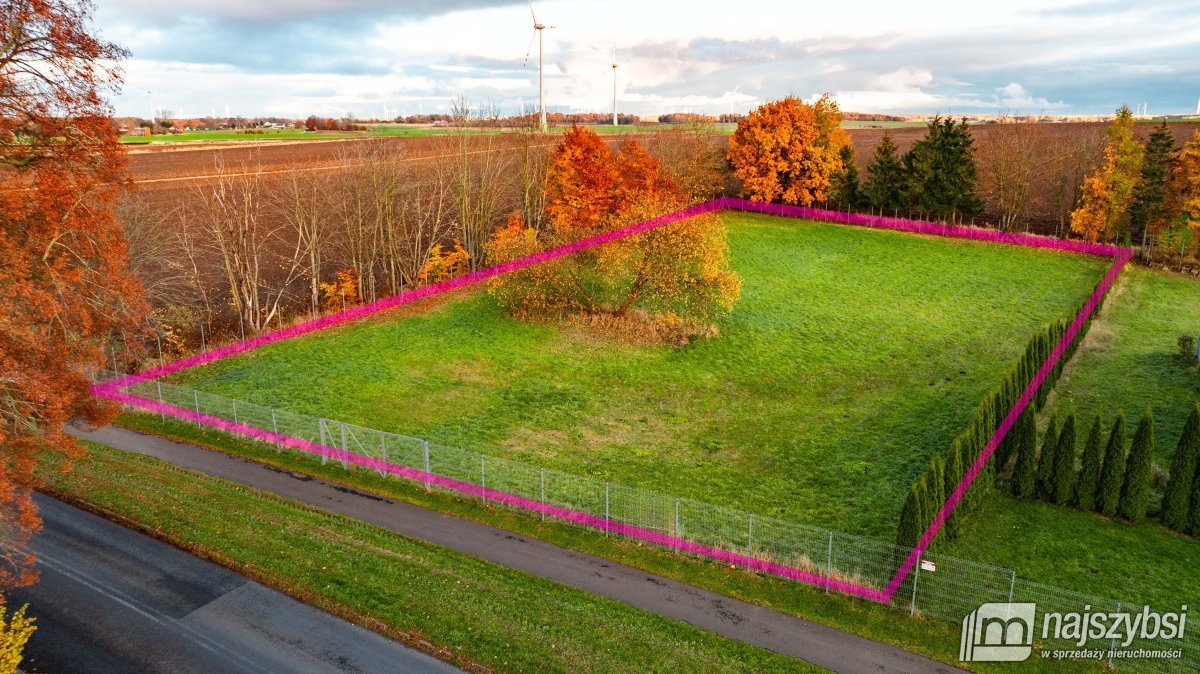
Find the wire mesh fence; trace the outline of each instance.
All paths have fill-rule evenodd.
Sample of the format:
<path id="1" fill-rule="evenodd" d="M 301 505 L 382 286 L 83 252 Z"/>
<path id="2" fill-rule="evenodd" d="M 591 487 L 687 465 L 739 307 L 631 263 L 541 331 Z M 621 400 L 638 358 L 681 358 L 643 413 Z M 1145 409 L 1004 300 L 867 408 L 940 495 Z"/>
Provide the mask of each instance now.
<path id="1" fill-rule="evenodd" d="M 337 461 L 348 469 L 356 456 L 372 459 L 367 469 L 386 475 L 403 474 L 430 489 L 471 495 L 497 506 L 532 512 L 539 517 L 593 527 L 605 535 L 631 537 L 681 551 L 743 564 L 758 570 L 784 569 L 783 575 L 827 587 L 853 586 L 882 594 L 910 551 L 883 541 L 782 520 L 430 442 L 426 440 L 264 406 L 155 380 L 136 383 L 124 388 L 127 393 L 162 405 L 309 442 L 334 451 L 318 456 L 322 463 Z M 1013 570 L 965 560 L 928 550 L 892 596 L 889 604 L 911 614 L 956 623 L 986 602 L 1035 602 L 1040 610 L 1057 612 L 1142 610 L 1142 605 L 1085 595 L 1024 580 Z M 1200 639 L 1186 634 L 1177 640 L 1136 639 L 1128 644 L 1102 640 L 1071 640 L 1035 635 L 1041 649 L 1178 649 L 1181 657 L 1171 660 L 1137 659 L 1108 662 L 1123 671 L 1179 671 L 1200 669 Z M 102 382 L 117 378 L 107 371 L 98 377 Z"/>

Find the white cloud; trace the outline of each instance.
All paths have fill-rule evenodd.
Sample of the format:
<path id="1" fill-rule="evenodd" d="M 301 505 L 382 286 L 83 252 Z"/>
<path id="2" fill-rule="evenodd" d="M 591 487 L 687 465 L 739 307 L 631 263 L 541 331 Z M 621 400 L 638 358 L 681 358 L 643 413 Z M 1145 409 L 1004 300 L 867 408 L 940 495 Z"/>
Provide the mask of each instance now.
<path id="1" fill-rule="evenodd" d="M 813 5 L 784 0 L 747 0 L 735 6 L 700 0 L 686 5 L 618 0 L 546 0 L 536 3 L 540 19 L 558 27 L 545 31 L 547 102 L 555 110 L 606 110 L 612 95 L 611 49 L 617 48 L 619 96 L 626 111 L 651 115 L 675 105 L 713 113 L 745 109 L 756 103 L 793 93 L 833 91 L 846 111 L 936 111 L 948 108 L 1107 111 L 1131 96 L 1161 110 L 1194 104 L 1179 83 L 1200 79 L 1200 13 L 1186 11 L 1186 3 L 1147 0 L 1134 7 L 1106 1 L 1046 11 L 1040 0 L 1017 0 L 989 6 L 986 14 L 966 11 L 958 0 L 927 0 L 913 4 L 879 0 Z M 376 0 L 315 0 L 255 2 L 228 0 L 180 0 L 167 6 L 148 0 L 110 0 L 99 11 L 104 35 L 132 48 L 135 59 L 128 64 L 127 93 L 117 100 L 118 112 L 134 114 L 146 109 L 145 91 L 203 110 L 214 97 L 231 99 L 238 113 L 300 115 L 326 108 L 352 109 L 358 115 L 380 114 L 382 100 L 407 100 L 433 107 L 459 95 L 512 107 L 537 99 L 536 42 L 529 66 L 521 66 L 533 27 L 525 4 L 503 0 L 414 0 L 399 3 Z M 178 75 L 189 70 L 181 62 L 219 67 L 206 78 Z"/>

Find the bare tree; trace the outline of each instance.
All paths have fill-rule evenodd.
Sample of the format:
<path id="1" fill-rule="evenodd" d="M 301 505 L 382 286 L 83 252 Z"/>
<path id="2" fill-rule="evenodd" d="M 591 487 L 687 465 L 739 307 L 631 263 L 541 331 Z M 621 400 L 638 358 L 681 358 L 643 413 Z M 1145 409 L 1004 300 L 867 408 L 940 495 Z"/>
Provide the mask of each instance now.
<path id="1" fill-rule="evenodd" d="M 666 171 L 675 181 L 690 203 L 706 201 L 721 195 L 729 175 L 725 153 L 719 143 L 727 143 L 727 138 L 716 133 L 712 125 L 696 123 L 684 127 L 660 130 L 654 133 L 647 145 L 648 149 Z"/>
<path id="2" fill-rule="evenodd" d="M 1042 190 L 1040 207 L 1055 221 L 1056 235 L 1063 235 L 1070 213 L 1078 201 L 1080 185 L 1087 172 L 1100 160 L 1105 139 L 1104 124 L 1083 125 L 1056 133 L 1046 133 L 1041 150 L 1044 162 L 1037 172 L 1037 180 L 1044 182 L 1046 189 Z"/>
<path id="3" fill-rule="evenodd" d="M 456 222 L 456 237 L 470 256 L 471 270 L 477 270 L 483 262 L 485 243 L 502 215 L 507 180 L 511 173 L 511 153 L 498 151 L 507 141 L 501 134 L 477 133 L 478 129 L 495 125 L 497 115 L 494 110 L 486 107 L 474 110 L 461 99 L 454 104 L 457 132 L 442 137 L 442 149 L 449 159 L 442 165 L 449 170 Z"/>
<path id="4" fill-rule="evenodd" d="M 1011 231 L 1025 214 L 1029 205 L 1034 178 L 1038 171 L 1044 168 L 1042 150 L 1045 133 L 1035 123 L 1001 119 L 999 124 L 990 128 L 977 142 L 977 160 L 980 165 L 982 196 L 998 216 L 998 225 L 1001 230 Z"/>
<path id="5" fill-rule="evenodd" d="M 399 205 L 384 225 L 384 242 L 387 279 L 393 293 L 418 284 L 420 271 L 428 261 L 432 247 L 451 234 L 454 225 L 450 217 L 450 190 L 447 180 L 447 173 L 434 163 L 397 163 L 399 186 Z"/>
<path id="6" fill-rule="evenodd" d="M 288 173 L 276 195 L 277 205 L 295 241 L 298 258 L 293 262 L 307 280 L 309 304 L 314 315 L 318 310 L 321 298 L 320 280 L 325 261 L 324 250 L 327 245 L 327 222 L 333 210 L 329 208 L 330 196 L 330 181 L 323 175 L 293 170 Z"/>
<path id="7" fill-rule="evenodd" d="M 277 254 L 282 226 L 268 226 L 262 216 L 263 194 L 261 167 L 243 165 L 234 172 L 229 172 L 218 157 L 215 183 L 197 188 L 197 198 L 206 205 L 199 215 L 201 226 L 219 257 L 233 307 L 244 327 L 258 332 L 269 325 L 279 311 L 281 298 L 297 272 L 298 251 L 289 256 Z M 276 270 L 272 263 L 279 263 L 283 273 L 281 279 L 268 283 L 267 272 Z"/>

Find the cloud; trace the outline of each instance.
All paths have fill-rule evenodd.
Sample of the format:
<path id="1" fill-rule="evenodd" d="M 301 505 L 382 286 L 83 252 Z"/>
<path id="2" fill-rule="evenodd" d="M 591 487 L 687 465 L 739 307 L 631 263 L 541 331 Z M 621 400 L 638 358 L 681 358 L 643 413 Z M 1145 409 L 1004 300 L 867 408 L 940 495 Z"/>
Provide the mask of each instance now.
<path id="1" fill-rule="evenodd" d="M 1179 84 L 1200 81 L 1200 13 L 1185 11 L 1187 3 L 1149 0 L 1129 6 L 1103 0 L 1046 7 L 1036 0 L 1015 0 L 992 8 L 986 20 L 955 10 L 955 0 L 927 0 L 921 11 L 883 0 L 805 7 L 783 0 L 748 0 L 735 12 L 727 5 L 696 0 L 685 13 L 664 5 L 626 0 L 542 0 L 538 17 L 559 27 L 545 32 L 547 105 L 558 110 L 605 110 L 611 105 L 613 48 L 618 60 L 618 93 L 623 111 L 651 115 L 679 106 L 710 113 L 737 111 L 783 95 L 834 92 L 844 110 L 898 112 L 1051 110 L 1107 113 L 1123 102 L 1148 100 L 1157 110 L 1193 110 L 1195 94 Z M 99 12 L 105 35 L 131 48 L 128 82 L 131 93 L 117 100 L 118 110 L 144 110 L 147 90 L 206 108 L 215 91 L 239 101 L 243 114 L 304 114 L 319 107 L 350 109 L 360 115 L 381 114 L 384 101 L 408 101 L 431 108 L 458 96 L 499 105 L 508 112 L 537 99 L 536 50 L 531 64 L 522 63 L 532 30 L 527 7 L 518 1 L 466 0 L 400 2 L 377 0 L 271 2 L 110 0 Z M 212 66 L 216 82 L 178 78 L 184 64 Z"/>

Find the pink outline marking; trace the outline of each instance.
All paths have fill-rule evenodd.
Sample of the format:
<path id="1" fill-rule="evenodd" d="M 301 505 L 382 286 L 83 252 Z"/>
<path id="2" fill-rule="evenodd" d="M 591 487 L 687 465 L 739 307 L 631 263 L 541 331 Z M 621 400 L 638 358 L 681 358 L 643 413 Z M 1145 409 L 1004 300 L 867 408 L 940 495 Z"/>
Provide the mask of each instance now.
<path id="1" fill-rule="evenodd" d="M 687 552 L 882 603 L 889 602 L 1034 395 L 1133 254 L 1128 248 L 936 223 L 823 210 L 723 197 L 478 271 L 236 343 L 93 386 L 93 395 L 269 442 L 394 474 L 408 479 L 491 500 Z M 917 233 L 1117 258 L 1067 330 L 914 547 L 882 591 L 800 569 L 709 546 L 562 507 L 483 487 L 352 453 L 125 393 L 120 389 L 308 333 L 361 318 L 544 262 L 723 208 Z"/>

